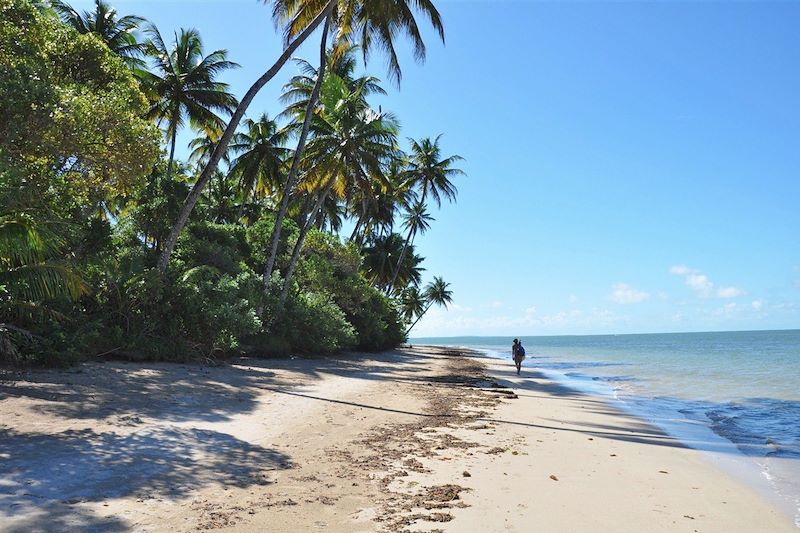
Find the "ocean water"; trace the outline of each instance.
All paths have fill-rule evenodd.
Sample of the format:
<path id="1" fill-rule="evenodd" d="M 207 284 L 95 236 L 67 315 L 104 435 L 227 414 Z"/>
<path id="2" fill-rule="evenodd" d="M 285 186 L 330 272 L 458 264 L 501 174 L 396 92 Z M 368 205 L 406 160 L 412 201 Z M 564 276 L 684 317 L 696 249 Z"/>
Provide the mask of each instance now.
<path id="1" fill-rule="evenodd" d="M 791 515 L 800 528 L 800 330 L 579 336 L 520 337 L 528 355 L 524 367 L 533 368 L 573 388 L 606 396 L 623 408 L 653 423 L 692 447 L 708 451 L 713 460 L 762 492 Z M 491 356 L 510 360 L 511 337 L 448 337 L 411 339 L 411 343 L 467 347 L 480 350 Z"/>

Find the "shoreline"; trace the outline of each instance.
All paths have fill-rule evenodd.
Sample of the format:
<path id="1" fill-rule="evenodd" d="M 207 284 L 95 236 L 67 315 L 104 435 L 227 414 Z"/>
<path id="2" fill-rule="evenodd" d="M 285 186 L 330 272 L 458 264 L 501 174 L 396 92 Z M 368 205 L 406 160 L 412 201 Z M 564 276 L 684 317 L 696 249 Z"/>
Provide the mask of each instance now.
<path id="1" fill-rule="evenodd" d="M 708 462 L 758 492 L 785 514 L 796 527 L 800 529 L 800 466 L 795 458 L 774 455 L 762 445 L 734 440 L 717 432 L 711 420 L 698 415 L 698 402 L 689 399 L 677 400 L 645 395 L 642 389 L 634 390 L 625 386 L 618 388 L 604 378 L 601 373 L 592 373 L 590 369 L 568 374 L 553 367 L 535 365 L 538 359 L 535 355 L 526 359 L 529 369 L 540 374 L 547 379 L 590 396 L 599 396 L 615 408 L 655 426 L 688 447 L 702 452 Z M 477 350 L 493 361 L 511 361 L 495 348 L 474 348 L 467 346 L 458 346 L 463 349 Z"/>
<path id="2" fill-rule="evenodd" d="M 781 513 L 755 492 L 706 462 L 693 450 L 637 418 L 617 410 L 599 398 L 571 390 L 527 370 L 517 379 L 511 364 L 455 349 L 416 346 L 385 354 L 354 354 L 331 359 L 240 360 L 223 367 L 182 364 L 89 363 L 69 371 L 30 371 L 17 381 L 0 380 L 0 473 L 5 481 L 0 490 L 0 531 L 32 531 L 88 529 L 99 531 L 251 531 L 268 527 L 274 531 L 528 531 L 533 523 L 542 531 L 598 529 L 620 531 L 672 531 L 677 527 L 703 531 L 797 531 Z"/>

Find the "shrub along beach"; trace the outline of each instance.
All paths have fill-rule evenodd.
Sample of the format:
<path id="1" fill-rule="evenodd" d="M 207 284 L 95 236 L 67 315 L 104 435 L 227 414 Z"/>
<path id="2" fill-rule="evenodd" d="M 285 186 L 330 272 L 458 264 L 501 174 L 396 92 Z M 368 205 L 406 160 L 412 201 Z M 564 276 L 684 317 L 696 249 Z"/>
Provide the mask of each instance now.
<path id="1" fill-rule="evenodd" d="M 375 102 L 400 87 L 402 46 L 421 62 L 426 56 L 425 34 L 445 42 L 444 22 L 430 0 L 266 0 L 283 41 L 282 53 L 263 65 L 245 93 L 237 95 L 224 80 L 239 66 L 225 49 L 208 50 L 198 29 L 158 27 L 133 13 L 119 13 L 103 0 L 85 12 L 59 0 L 0 0 L 0 532 L 223 531 L 439 532 L 544 531 L 792 531 L 791 522 L 757 493 L 710 465 L 698 452 L 596 397 L 564 388 L 534 370 L 463 349 L 402 344 L 430 308 L 452 304 L 453 289 L 438 273 L 427 273 L 417 238 L 435 228 L 433 212 L 456 199 L 464 160 L 447 146 L 446 131 L 409 139 L 401 133 L 399 117 Z M 283 69 L 293 69 L 277 100 L 261 109 L 255 96 Z M 388 83 L 368 73 L 376 54 L 386 60 Z"/>

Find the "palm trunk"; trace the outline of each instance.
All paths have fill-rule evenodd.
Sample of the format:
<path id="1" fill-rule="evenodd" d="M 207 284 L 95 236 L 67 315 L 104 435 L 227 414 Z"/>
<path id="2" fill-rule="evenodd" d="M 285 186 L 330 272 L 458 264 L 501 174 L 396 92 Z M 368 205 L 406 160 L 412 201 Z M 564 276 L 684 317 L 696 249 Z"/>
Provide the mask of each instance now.
<path id="1" fill-rule="evenodd" d="M 410 228 L 408 236 L 401 251 L 401 253 L 391 280 L 386 292 L 387 295 L 390 294 L 391 290 L 392 289 L 400 270 L 403 259 L 407 248 L 411 241 L 413 241 L 413 228 Z M 420 202 L 424 205 L 427 190 L 423 189 L 423 193 Z"/>
<path id="2" fill-rule="evenodd" d="M 174 162 L 174 156 L 176 145 L 177 127 L 175 127 L 171 133 L 170 146 L 170 152 L 166 174 L 165 179 L 166 182 L 169 182 L 170 176 L 171 178 Z"/>
<path id="3" fill-rule="evenodd" d="M 386 294 L 389 295 L 392 289 L 399 274 L 405 254 L 409 245 L 413 239 L 413 229 L 410 229 L 407 237 L 401 250 L 400 254 L 391 279 L 386 289 Z"/>
<path id="4" fill-rule="evenodd" d="M 226 150 L 241 120 L 252 101 L 261 88 L 275 76 L 296 50 L 323 21 L 328 19 L 336 0 L 330 0 L 323 11 L 289 44 L 273 66 L 260 77 L 249 89 L 237 107 L 228 124 L 220 140 L 217 144 L 208 163 L 187 197 L 179 215 L 164 244 L 164 248 L 159 258 L 157 267 L 162 276 L 166 271 L 170 257 L 180 234 L 188 221 L 190 215 L 208 181 Z"/>
<path id="5" fill-rule="evenodd" d="M 355 242 L 355 240 L 361 228 L 362 222 L 362 217 L 359 217 L 352 233 L 349 240 Z"/>
<path id="6" fill-rule="evenodd" d="M 426 307 L 423 312 L 419 315 L 412 325 L 406 330 L 405 334 L 406 338 L 410 332 L 413 328 L 419 321 L 427 312 L 430 308 L 434 302 L 430 302 Z"/>
<path id="7" fill-rule="evenodd" d="M 312 116 L 318 100 L 327 62 L 326 54 L 327 50 L 327 37 L 330 21 L 329 15 L 325 20 L 320 46 L 320 64 L 316 81 L 306 107 L 304 119 L 300 137 L 294 154 L 291 166 L 283 187 L 283 194 L 273 229 L 270 252 L 263 275 L 264 291 L 268 290 L 270 278 L 276 261 L 282 227 L 282 222 L 286 215 L 290 196 L 296 185 L 300 162 L 310 127 Z"/>
<path id="8" fill-rule="evenodd" d="M 317 215 L 324 204 L 333 185 L 332 179 L 321 192 L 319 197 L 311 212 L 307 216 L 294 247 L 293 252 L 287 270 L 282 290 L 276 315 L 279 315 L 282 311 L 287 298 L 291 280 L 298 261 L 304 240 L 310 228 L 314 225 L 314 221 Z"/>

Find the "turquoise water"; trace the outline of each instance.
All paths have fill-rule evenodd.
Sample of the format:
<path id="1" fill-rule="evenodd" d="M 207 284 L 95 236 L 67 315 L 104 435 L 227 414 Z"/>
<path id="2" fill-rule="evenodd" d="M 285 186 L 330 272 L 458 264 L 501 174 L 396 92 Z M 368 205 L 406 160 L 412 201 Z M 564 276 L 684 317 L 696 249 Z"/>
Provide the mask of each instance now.
<path id="1" fill-rule="evenodd" d="M 620 335 L 521 337 L 528 356 L 525 365 L 575 388 L 608 395 L 632 411 L 665 429 L 693 447 L 743 455 L 758 467 L 771 488 L 790 509 L 800 527 L 800 330 Z M 412 338 L 413 343 L 469 347 L 481 350 L 492 356 L 510 359 L 511 337 Z M 703 430 L 714 437 L 699 437 Z"/>

